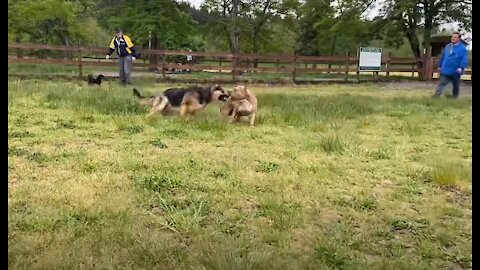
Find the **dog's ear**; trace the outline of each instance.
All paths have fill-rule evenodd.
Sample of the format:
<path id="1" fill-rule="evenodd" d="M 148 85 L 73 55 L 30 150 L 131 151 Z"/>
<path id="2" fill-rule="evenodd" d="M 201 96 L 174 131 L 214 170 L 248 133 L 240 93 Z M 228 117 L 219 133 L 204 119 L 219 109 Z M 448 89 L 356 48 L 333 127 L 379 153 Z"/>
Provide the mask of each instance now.
<path id="1" fill-rule="evenodd" d="M 234 87 L 233 90 L 230 95 L 233 98 L 231 99 L 237 100 L 244 99 L 248 97 L 248 93 L 245 86 L 242 85 L 238 85 Z"/>
<path id="2" fill-rule="evenodd" d="M 233 91 L 241 91 L 242 89 L 242 85 L 235 85 L 237 86 L 233 87 Z"/>
<path id="3" fill-rule="evenodd" d="M 249 91 L 247 87 L 246 86 L 242 86 L 242 91 L 244 94 L 244 95 L 248 96 L 249 95 Z"/>
<path id="4" fill-rule="evenodd" d="M 224 93 L 224 89 L 218 84 L 215 84 L 213 87 L 214 92 L 216 90 L 223 92 L 221 93 Z"/>

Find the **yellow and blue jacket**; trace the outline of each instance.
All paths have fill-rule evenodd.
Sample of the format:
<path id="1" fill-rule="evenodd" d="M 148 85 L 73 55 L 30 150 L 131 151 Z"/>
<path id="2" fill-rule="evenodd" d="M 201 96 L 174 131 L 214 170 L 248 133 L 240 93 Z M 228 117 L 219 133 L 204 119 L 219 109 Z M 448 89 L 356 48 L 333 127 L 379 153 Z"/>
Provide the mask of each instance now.
<path id="1" fill-rule="evenodd" d="M 134 47 L 134 45 L 131 40 L 127 35 L 124 35 L 118 40 L 116 36 L 113 38 L 110 44 L 108 53 L 106 54 L 111 55 L 115 50 L 120 57 L 131 55 L 135 57 L 136 57 L 136 51 Z"/>

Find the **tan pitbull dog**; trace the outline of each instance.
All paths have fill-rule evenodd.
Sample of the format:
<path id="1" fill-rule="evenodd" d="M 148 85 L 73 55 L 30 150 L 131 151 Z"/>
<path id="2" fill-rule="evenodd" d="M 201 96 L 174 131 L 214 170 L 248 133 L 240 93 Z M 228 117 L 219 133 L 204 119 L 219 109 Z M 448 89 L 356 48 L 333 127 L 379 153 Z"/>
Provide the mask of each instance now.
<path id="1" fill-rule="evenodd" d="M 236 122 L 240 121 L 240 118 L 244 116 L 249 116 L 249 121 L 251 126 L 254 126 L 257 110 L 257 99 L 254 93 L 249 90 L 244 85 L 240 85 L 233 88 L 233 92 L 229 93 L 229 97 L 224 105 L 220 110 L 221 113 L 225 115 L 230 116 L 230 122 Z"/>

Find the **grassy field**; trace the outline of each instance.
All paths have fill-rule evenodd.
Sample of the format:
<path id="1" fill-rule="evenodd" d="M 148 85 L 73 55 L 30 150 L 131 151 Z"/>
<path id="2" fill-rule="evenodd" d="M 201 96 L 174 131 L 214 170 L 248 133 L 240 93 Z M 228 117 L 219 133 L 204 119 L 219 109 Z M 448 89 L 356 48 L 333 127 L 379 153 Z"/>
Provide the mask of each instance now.
<path id="1" fill-rule="evenodd" d="M 10 269 L 434 269 L 466 269 L 472 267 L 472 97 L 463 95 L 459 100 L 429 98 L 433 92 L 408 90 L 388 91 L 373 84 L 266 87 L 251 87 L 260 100 L 257 126 L 251 129 L 246 122 L 231 126 L 218 113 L 219 104 L 211 105 L 194 119 L 182 120 L 177 117 L 146 119 L 147 109 L 136 105 L 130 91 L 112 82 L 89 88 L 84 82 L 19 80 L 8 79 L 8 265 Z M 167 85 L 144 84 L 138 86 L 140 90 L 151 93 Z"/>

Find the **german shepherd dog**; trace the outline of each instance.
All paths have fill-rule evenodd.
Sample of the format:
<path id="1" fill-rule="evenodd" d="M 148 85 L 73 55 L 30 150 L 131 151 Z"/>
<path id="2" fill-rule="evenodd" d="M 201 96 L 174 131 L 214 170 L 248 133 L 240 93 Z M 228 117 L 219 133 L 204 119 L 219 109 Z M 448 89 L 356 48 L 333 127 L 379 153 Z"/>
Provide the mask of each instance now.
<path id="1" fill-rule="evenodd" d="M 194 86 L 181 88 L 170 88 L 162 92 L 163 93 L 152 96 L 142 96 L 137 89 L 133 89 L 133 93 L 137 98 L 140 104 L 144 105 L 151 106 L 151 111 L 148 117 L 158 113 L 166 115 L 171 113 L 175 109 L 179 109 L 180 116 L 184 117 L 189 115 L 193 115 L 197 112 L 203 109 L 212 102 L 217 101 L 227 101 L 228 96 L 220 85 L 216 84 L 216 85 L 209 87 Z"/>
<path id="2" fill-rule="evenodd" d="M 250 125 L 253 126 L 255 121 L 257 110 L 257 99 L 255 94 L 242 85 L 233 88 L 233 91 L 228 93 L 228 98 L 223 106 L 220 110 L 222 114 L 230 117 L 230 123 L 240 121 L 241 117 L 245 116 L 249 116 L 250 120 Z"/>
<path id="3" fill-rule="evenodd" d="M 101 74 L 99 75 L 95 78 L 90 74 L 87 76 L 88 84 L 96 84 L 101 85 L 102 81 L 104 77 L 105 76 Z"/>

